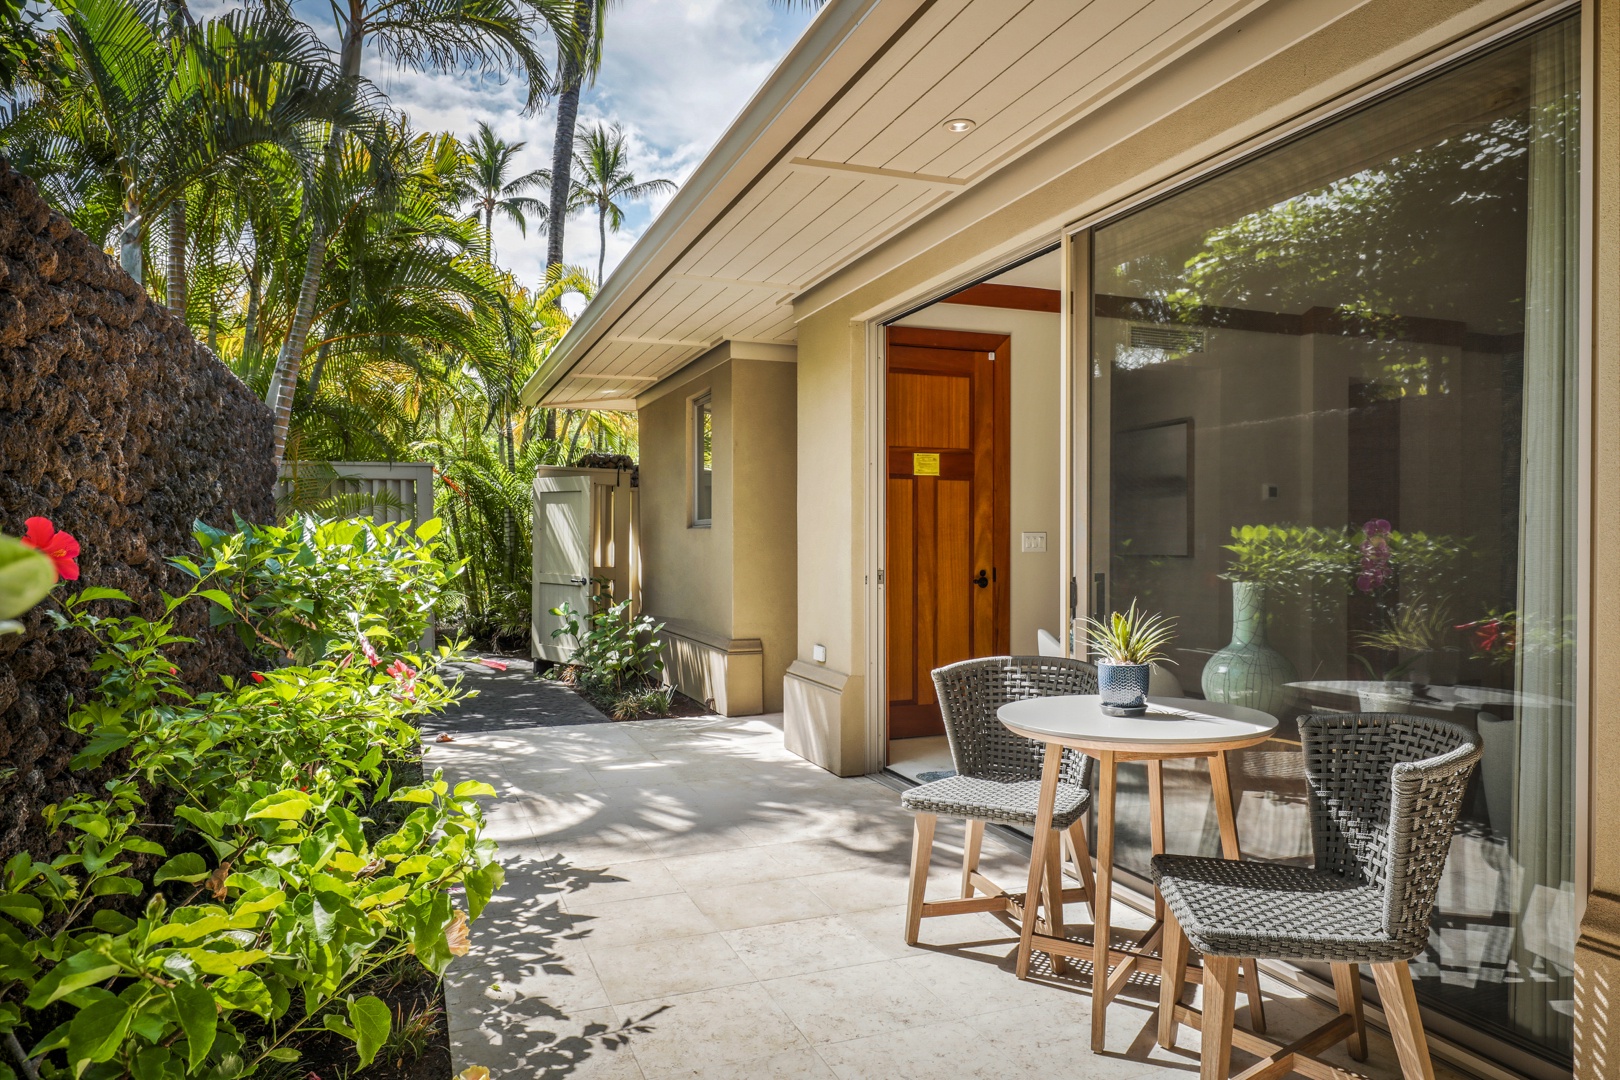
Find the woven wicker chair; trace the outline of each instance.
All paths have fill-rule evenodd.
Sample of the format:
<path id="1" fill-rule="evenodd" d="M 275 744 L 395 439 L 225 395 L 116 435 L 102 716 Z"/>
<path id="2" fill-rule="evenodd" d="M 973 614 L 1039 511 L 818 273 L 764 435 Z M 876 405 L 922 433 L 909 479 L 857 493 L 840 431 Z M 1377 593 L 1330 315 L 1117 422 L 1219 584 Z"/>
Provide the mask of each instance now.
<path id="1" fill-rule="evenodd" d="M 1314 869 L 1266 863 L 1165 855 L 1154 857 L 1151 871 L 1167 907 L 1159 1032 L 1160 1044 L 1172 1047 L 1178 1022 L 1194 1023 L 1194 1012 L 1180 1005 L 1189 942 L 1203 954 L 1202 1078 L 1227 1078 L 1233 1043 L 1265 1059 L 1247 1073 L 1273 1076 L 1322 1065 L 1309 1055 L 1344 1038 L 1357 1061 L 1367 1054 L 1358 964 L 1370 964 L 1406 1078 L 1433 1076 L 1407 961 L 1427 947 L 1431 914 L 1467 781 L 1481 753 L 1478 735 L 1456 724 L 1412 715 L 1313 715 L 1299 721 L 1317 864 Z M 1340 1013 L 1327 1024 L 1285 1047 L 1232 1027 L 1237 956 L 1331 963 Z"/>
<path id="2" fill-rule="evenodd" d="M 985 822 L 1034 827 L 1045 747 L 1008 731 L 996 717 L 1002 704 L 1035 697 L 1097 693 L 1096 669 L 1088 663 L 1059 657 L 995 657 L 961 662 L 934 670 L 933 678 L 957 775 L 904 791 L 900 803 L 916 815 L 906 931 L 907 944 L 917 944 L 922 918 L 976 911 L 1004 911 L 1021 921 L 1026 899 L 1003 889 L 977 871 Z M 1091 899 L 1093 876 L 1083 821 L 1089 804 L 1094 761 L 1071 750 L 1064 753 L 1053 824 L 1053 852 L 1063 852 L 1062 838 L 1066 836 L 1083 888 L 1063 889 L 1061 856 L 1050 861 L 1044 878 L 1048 932 L 1061 935 L 1063 902 Z M 960 898 L 929 903 L 924 896 L 937 816 L 963 817 L 967 819 Z M 1029 898 L 1030 915 L 1034 915 L 1035 898 Z"/>

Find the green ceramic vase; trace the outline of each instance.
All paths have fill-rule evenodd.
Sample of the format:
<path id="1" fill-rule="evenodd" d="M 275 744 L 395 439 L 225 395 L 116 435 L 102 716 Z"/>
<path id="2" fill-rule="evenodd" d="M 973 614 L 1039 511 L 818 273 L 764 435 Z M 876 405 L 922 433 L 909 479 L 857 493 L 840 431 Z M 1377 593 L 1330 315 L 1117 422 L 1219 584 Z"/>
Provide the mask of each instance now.
<path id="1" fill-rule="evenodd" d="M 1298 679 L 1296 670 L 1287 657 L 1268 645 L 1265 634 L 1264 588 L 1260 583 L 1237 581 L 1233 583 L 1233 637 L 1230 643 L 1210 657 L 1203 670 L 1201 685 L 1207 700 L 1254 708 L 1278 717 L 1293 700 L 1294 692 L 1288 684 Z"/>

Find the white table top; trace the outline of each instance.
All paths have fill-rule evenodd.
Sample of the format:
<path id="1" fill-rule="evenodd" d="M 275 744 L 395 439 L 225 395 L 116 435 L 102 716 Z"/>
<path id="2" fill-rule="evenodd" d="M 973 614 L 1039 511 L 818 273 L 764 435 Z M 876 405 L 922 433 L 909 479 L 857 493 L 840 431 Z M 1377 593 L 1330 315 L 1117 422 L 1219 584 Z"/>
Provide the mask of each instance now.
<path id="1" fill-rule="evenodd" d="M 1148 697 L 1148 711 L 1140 717 L 1118 717 L 1102 712 L 1100 695 L 1039 697 L 1010 703 L 998 708 L 998 719 L 1022 735 L 1065 742 L 1157 748 L 1196 747 L 1217 748 L 1224 743 L 1254 744 L 1273 734 L 1278 724 L 1276 717 L 1252 708 L 1193 699 Z"/>

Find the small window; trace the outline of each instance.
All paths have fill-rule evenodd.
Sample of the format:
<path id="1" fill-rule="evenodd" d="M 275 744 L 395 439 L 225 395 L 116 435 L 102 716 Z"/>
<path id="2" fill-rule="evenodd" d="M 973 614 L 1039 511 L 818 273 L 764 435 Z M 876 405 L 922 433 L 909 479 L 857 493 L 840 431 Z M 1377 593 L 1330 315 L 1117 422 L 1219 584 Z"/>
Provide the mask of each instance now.
<path id="1" fill-rule="evenodd" d="M 713 480 L 713 414 L 711 397 L 706 394 L 694 400 L 692 413 L 693 429 L 693 515 L 692 524 L 697 527 L 706 527 L 712 524 Z"/>

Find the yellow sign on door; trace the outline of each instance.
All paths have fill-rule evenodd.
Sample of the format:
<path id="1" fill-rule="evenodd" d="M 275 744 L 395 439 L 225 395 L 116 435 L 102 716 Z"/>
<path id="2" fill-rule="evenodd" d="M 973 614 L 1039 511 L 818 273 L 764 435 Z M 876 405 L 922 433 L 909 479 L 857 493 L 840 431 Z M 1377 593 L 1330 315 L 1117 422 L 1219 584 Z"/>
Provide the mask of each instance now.
<path id="1" fill-rule="evenodd" d="M 914 476 L 940 476 L 940 455 L 936 453 L 913 453 L 914 463 L 913 470 Z"/>

